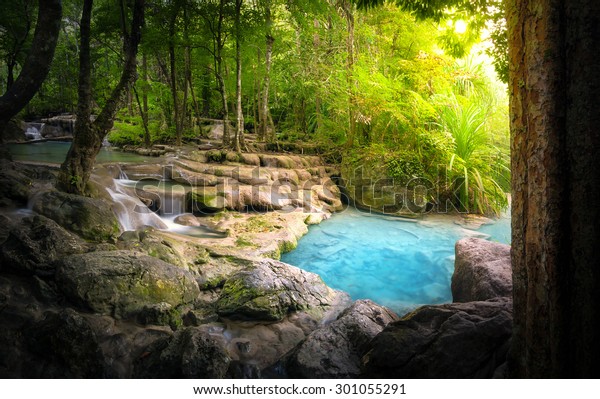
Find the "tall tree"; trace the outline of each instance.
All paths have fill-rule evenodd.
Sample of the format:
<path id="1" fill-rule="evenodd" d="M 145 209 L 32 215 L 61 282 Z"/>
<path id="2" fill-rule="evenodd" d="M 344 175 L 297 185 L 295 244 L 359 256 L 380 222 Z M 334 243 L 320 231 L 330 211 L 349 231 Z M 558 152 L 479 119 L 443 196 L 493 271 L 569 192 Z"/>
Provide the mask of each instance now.
<path id="1" fill-rule="evenodd" d="M 242 39 L 241 24 L 240 20 L 241 18 L 243 0 L 236 0 L 235 7 L 235 30 L 236 52 L 236 128 L 233 140 L 233 149 L 239 153 L 244 145 L 244 120 L 242 104 L 242 56 L 241 45 Z"/>
<path id="2" fill-rule="evenodd" d="M 574 0 L 567 2 L 556 0 L 510 0 L 506 2 L 509 39 L 512 151 L 512 256 L 514 291 L 514 332 L 511 355 L 511 369 L 515 376 L 536 378 L 545 377 L 599 377 L 595 362 L 600 356 L 600 343 L 596 337 L 600 328 L 600 269 L 597 264 L 600 257 L 600 170 L 597 159 L 600 148 L 600 113 L 595 109 L 600 100 L 600 60 L 597 55 L 600 50 L 600 3 L 593 0 Z"/>
<path id="3" fill-rule="evenodd" d="M 17 79 L 0 99 L 0 142 L 2 142 L 4 129 L 9 120 L 25 107 L 37 92 L 49 72 L 60 31 L 62 11 L 62 5 L 60 0 L 39 1 L 37 24 L 30 52 Z"/>
<path id="4" fill-rule="evenodd" d="M 100 150 L 104 138 L 113 125 L 114 119 L 128 89 L 136 80 L 136 60 L 138 48 L 141 38 L 141 29 L 143 24 L 145 0 L 135 0 L 133 7 L 133 13 L 129 29 L 123 23 L 123 48 L 125 55 L 123 69 L 120 79 L 96 119 L 92 122 L 90 117 L 92 109 L 92 89 L 90 45 L 91 37 L 91 19 L 93 4 L 93 0 L 85 0 L 80 26 L 80 61 L 79 84 L 78 92 L 79 96 L 77 114 L 76 130 L 72 144 L 58 176 L 58 187 L 64 191 L 79 194 L 84 194 L 97 155 Z M 121 11 L 121 19 L 126 20 L 126 8 L 122 6 Z M 124 0 L 120 4 L 124 5 Z"/>
<path id="5" fill-rule="evenodd" d="M 259 133 L 259 139 L 270 141 L 273 141 L 275 137 L 274 129 L 269 129 L 269 92 L 270 86 L 273 46 L 275 39 L 273 36 L 273 23 L 271 11 L 271 0 L 264 0 L 263 6 L 264 10 L 265 26 L 265 73 L 263 81 L 263 85 L 262 98 L 260 102 L 259 117 L 260 128 Z"/>

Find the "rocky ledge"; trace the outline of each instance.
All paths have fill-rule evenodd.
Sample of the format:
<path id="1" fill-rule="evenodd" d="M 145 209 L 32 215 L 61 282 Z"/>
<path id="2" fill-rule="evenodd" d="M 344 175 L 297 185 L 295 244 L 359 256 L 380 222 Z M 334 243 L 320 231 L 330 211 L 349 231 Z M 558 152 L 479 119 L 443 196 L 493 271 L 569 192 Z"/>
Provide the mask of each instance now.
<path id="1" fill-rule="evenodd" d="M 206 223 L 223 237 L 196 239 L 147 227 L 120 233 L 107 194 L 96 199 L 65 195 L 50 189 L 53 174 L 10 163 L 0 175 L 9 184 L 1 196 L 4 205 L 0 228 L 0 377 L 89 378 L 223 378 L 296 377 L 300 378 L 407 377 L 489 377 L 501 374 L 512 326 L 509 247 L 471 238 L 456 244 L 456 269 L 452 286 L 455 303 L 421 308 L 401 318 L 371 301 L 351 302 L 346 294 L 327 287 L 320 277 L 273 259 L 284 249 L 292 249 L 296 238 L 305 233 L 307 224 L 316 222 L 297 212 L 240 215 L 229 209 L 213 216 L 188 216 L 189 223 Z M 28 202 L 33 210 L 14 211 Z M 311 204 L 326 205 L 317 195 Z M 269 170 L 270 177 L 283 171 Z"/>

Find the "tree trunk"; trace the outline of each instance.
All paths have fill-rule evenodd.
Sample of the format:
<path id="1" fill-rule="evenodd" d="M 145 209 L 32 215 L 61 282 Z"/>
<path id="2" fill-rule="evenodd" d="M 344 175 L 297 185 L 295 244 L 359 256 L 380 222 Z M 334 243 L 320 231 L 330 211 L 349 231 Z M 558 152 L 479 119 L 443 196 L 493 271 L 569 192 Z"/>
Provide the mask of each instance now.
<path id="1" fill-rule="evenodd" d="M 222 141 L 224 146 L 228 146 L 230 141 L 229 126 L 229 115 L 227 94 L 225 84 L 223 73 L 223 59 L 222 52 L 225 44 L 225 40 L 223 36 L 224 8 L 226 0 L 221 0 L 220 2 L 217 29 L 215 33 L 215 68 L 216 78 L 219 87 L 219 91 L 221 95 L 223 115 L 223 136 Z"/>
<path id="2" fill-rule="evenodd" d="M 265 3 L 265 22 L 266 30 L 265 53 L 265 74 L 263 82 L 263 90 L 260 111 L 261 131 L 260 136 L 270 142 L 274 141 L 275 137 L 274 129 L 269 129 L 269 95 L 270 77 L 272 58 L 272 50 L 275 39 L 272 35 L 272 26 L 273 24 L 271 16 L 271 1 L 267 0 Z"/>
<path id="3" fill-rule="evenodd" d="M 600 115 L 596 108 L 600 101 L 600 32 L 600 4 L 594 0 L 574 0 L 567 2 L 556 0 L 509 0 L 507 4 L 507 21 L 509 32 L 512 156 L 512 249 L 514 313 L 514 330 L 508 367 L 514 376 L 533 378 L 599 377 L 595 364 L 600 355 L 600 341 L 596 338 L 600 327 L 600 269 L 597 265 L 600 258 L 600 170 L 597 159 L 600 148 Z"/>
<path id="4" fill-rule="evenodd" d="M 234 136 L 234 140 L 233 147 L 236 152 L 241 152 L 244 128 L 244 119 L 242 105 L 242 70 L 241 47 L 241 30 L 240 25 L 241 9 L 243 0 L 236 0 L 235 15 L 236 45 L 236 130 Z"/>
<path id="5" fill-rule="evenodd" d="M 349 126 L 347 146 L 351 147 L 354 145 L 354 141 L 356 130 L 355 101 L 354 89 L 355 85 L 354 80 L 354 37 L 354 30 L 355 26 L 354 17 L 354 4 L 348 0 L 343 0 L 342 7 L 346 21 L 347 29 L 347 38 L 346 42 L 347 50 L 347 60 L 346 67 L 348 90 L 348 108 Z"/>
<path id="6" fill-rule="evenodd" d="M 173 12 L 170 23 L 169 34 L 169 47 L 170 77 L 170 84 L 173 102 L 174 116 L 176 135 L 176 145 L 180 147 L 182 138 L 182 129 L 180 117 L 181 110 L 180 108 L 177 84 L 176 59 L 175 48 L 175 24 L 177 16 L 177 7 Z"/>
<path id="7" fill-rule="evenodd" d="M 30 51 L 19 76 L 0 99 L 0 144 L 4 139 L 4 129 L 9 120 L 25 107 L 37 92 L 48 74 L 54 54 L 61 26 L 62 8 L 60 0 L 40 0 L 36 27 Z"/>
<path id="8" fill-rule="evenodd" d="M 206 118 L 211 116 L 210 109 L 211 111 L 211 76 L 210 69 L 211 71 L 210 64 L 205 67 L 203 76 L 202 95 L 202 116 Z"/>
<path id="9" fill-rule="evenodd" d="M 144 139 L 145 147 L 149 148 L 151 144 L 151 138 L 149 130 L 149 117 L 148 96 L 149 82 L 148 77 L 147 56 L 145 51 L 142 58 L 142 67 L 144 84 L 142 92 L 142 119 L 144 127 Z"/>
<path id="10" fill-rule="evenodd" d="M 85 0 L 81 23 L 81 32 L 79 88 L 79 96 L 76 129 L 70 149 L 58 175 L 57 187 L 63 191 L 83 195 L 85 191 L 95 160 L 104 138 L 113 125 L 115 117 L 119 107 L 123 102 L 126 91 L 136 80 L 136 58 L 138 47 L 141 37 L 141 29 L 143 22 L 145 0 L 135 0 L 130 33 L 124 32 L 125 62 L 120 80 L 112 92 L 105 105 L 93 123 L 90 120 L 92 98 L 91 93 L 90 32 L 90 23 L 93 0 Z"/>

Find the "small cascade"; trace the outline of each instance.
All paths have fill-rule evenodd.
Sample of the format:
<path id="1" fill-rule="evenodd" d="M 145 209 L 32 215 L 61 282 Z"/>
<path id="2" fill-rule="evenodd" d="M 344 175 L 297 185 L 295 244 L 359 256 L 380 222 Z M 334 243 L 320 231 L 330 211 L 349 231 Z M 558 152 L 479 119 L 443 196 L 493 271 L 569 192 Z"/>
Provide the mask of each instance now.
<path id="1" fill-rule="evenodd" d="M 135 195 L 134 188 L 126 185 L 132 181 L 115 179 L 113 188 L 106 188 L 115 203 L 115 212 L 122 227 L 125 231 L 134 230 L 146 226 L 151 226 L 160 229 L 168 229 L 167 225 L 157 214 L 153 212 Z"/>
<path id="2" fill-rule="evenodd" d="M 113 208 L 124 231 L 136 230 L 145 226 L 151 226 L 161 230 L 165 230 L 189 236 L 200 238 L 224 238 L 224 234 L 203 226 L 184 226 L 175 222 L 176 217 L 185 213 L 186 197 L 186 188 L 179 185 L 174 186 L 166 182 L 162 181 L 153 184 L 148 182 L 128 180 L 126 173 L 119 168 L 119 178 L 112 180 L 113 184 L 107 190 L 115 204 Z"/>
<path id="3" fill-rule="evenodd" d="M 119 172 L 118 179 L 121 180 L 129 180 L 129 179 L 126 173 L 119 167 Z"/>
<path id="4" fill-rule="evenodd" d="M 27 123 L 27 128 L 25 134 L 27 139 L 30 140 L 39 140 L 43 139 L 41 133 L 43 129 L 44 125 L 43 123 Z"/>
<path id="5" fill-rule="evenodd" d="M 185 191 L 172 190 L 169 192 L 163 192 L 159 194 L 160 200 L 160 207 L 158 211 L 160 215 L 166 218 L 174 218 L 179 215 L 185 213 Z"/>
<path id="6" fill-rule="evenodd" d="M 111 147 L 111 144 L 106 137 L 105 137 L 103 141 L 102 142 L 102 147 Z"/>

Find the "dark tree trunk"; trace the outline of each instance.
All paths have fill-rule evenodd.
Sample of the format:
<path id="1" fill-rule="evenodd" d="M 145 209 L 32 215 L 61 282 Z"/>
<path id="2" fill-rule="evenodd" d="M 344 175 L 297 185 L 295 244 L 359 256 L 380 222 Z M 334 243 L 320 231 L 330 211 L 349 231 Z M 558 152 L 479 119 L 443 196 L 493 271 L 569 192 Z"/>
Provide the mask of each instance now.
<path id="1" fill-rule="evenodd" d="M 512 156 L 512 252 L 514 294 L 514 330 L 510 359 L 510 370 L 514 376 L 534 378 L 545 377 L 599 377 L 595 364 L 600 355 L 600 342 L 597 337 L 600 326 L 600 269 L 598 265 L 600 253 L 600 168 L 597 161 L 600 150 L 600 114 L 597 110 L 600 94 L 600 3 L 594 0 L 572 0 L 568 2 L 557 0 L 508 0 L 507 5 L 507 20 L 509 32 Z"/>
<path id="2" fill-rule="evenodd" d="M 4 129 L 9 120 L 25 107 L 37 92 L 48 74 L 51 65 L 59 35 L 62 15 L 61 0 L 45 0 L 39 2 L 38 18 L 31 48 L 21 72 L 10 88 L 0 98 L 0 143 L 3 142 Z"/>
<path id="3" fill-rule="evenodd" d="M 130 33 L 124 32 L 124 38 L 125 62 L 120 80 L 112 92 L 104 107 L 92 124 L 90 120 L 91 108 L 91 67 L 89 50 L 90 46 L 90 22 L 93 0 L 85 0 L 81 23 L 81 32 L 79 90 L 79 97 L 76 129 L 72 144 L 58 176 L 58 187 L 64 191 L 79 194 L 84 194 L 96 158 L 104 138 L 113 125 L 114 119 L 119 107 L 123 102 L 126 91 L 136 80 L 136 59 L 138 47 L 141 37 L 141 29 L 143 22 L 145 0 L 135 0 Z"/>

